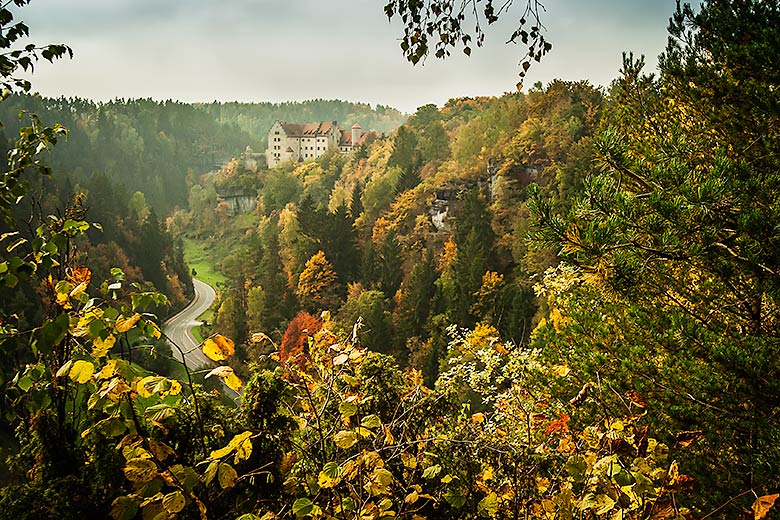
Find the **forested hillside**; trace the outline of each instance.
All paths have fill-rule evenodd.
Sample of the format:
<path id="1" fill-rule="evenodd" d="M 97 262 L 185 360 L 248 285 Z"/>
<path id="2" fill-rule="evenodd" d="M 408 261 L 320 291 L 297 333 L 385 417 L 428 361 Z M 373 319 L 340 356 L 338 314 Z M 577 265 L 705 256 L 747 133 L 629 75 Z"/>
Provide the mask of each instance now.
<path id="1" fill-rule="evenodd" d="M 528 252 L 524 238 L 530 223 L 526 202 L 530 183 L 537 183 L 556 208 L 569 205 L 591 164 L 593 136 L 602 115 L 605 93 L 585 83 L 555 83 L 528 93 L 491 98 L 453 100 L 440 110 L 431 105 L 421 107 L 399 131 L 348 156 L 335 152 L 316 160 L 262 171 L 255 175 L 259 204 L 254 218 L 231 218 L 220 205 L 216 192 L 233 178 L 247 178 L 238 162 L 210 178 L 206 185 L 193 187 L 190 215 L 176 217 L 175 230 L 213 239 L 216 266 L 231 278 L 216 319 L 220 331 L 242 344 L 252 332 L 265 332 L 280 341 L 289 322 L 300 310 L 315 315 L 330 309 L 342 330 L 350 330 L 358 316 L 362 318 L 361 342 L 373 350 L 393 355 L 402 364 L 424 369 L 425 380 L 432 384 L 445 355 L 449 324 L 473 327 L 477 322 L 495 327 L 502 336 L 520 343 L 526 341 L 535 324 L 536 303 L 532 290 L 532 277 L 551 265 L 554 257 Z M 211 191 L 211 204 L 203 196 Z"/>
<path id="2" fill-rule="evenodd" d="M 780 67 L 780 4 L 775 0 L 707 0 L 698 8 L 678 4 L 656 76 L 645 71 L 643 61 L 628 54 L 609 90 L 583 82 L 556 81 L 499 97 L 464 98 L 421 107 L 399 128 L 346 154 L 334 150 L 316 159 L 267 169 L 238 155 L 215 172 L 187 176 L 187 204 L 162 217 L 141 189 L 117 200 L 114 178 L 82 194 L 77 180 L 48 169 L 67 131 L 29 116 L 13 135 L 1 185 L 0 368 L 0 511 L 10 518 L 219 519 L 584 519 L 593 520 L 738 518 L 760 520 L 777 516 L 780 382 Z M 188 273 L 166 233 L 205 253 L 225 278 L 201 350 L 215 365 L 160 367 L 140 352 L 160 353 L 165 342 L 159 312 Z M 250 132 L 262 111 L 239 123 L 239 105 L 173 106 L 179 112 Z M 33 46 L 7 55 L 0 73 L 7 88 L 24 88 L 12 75 L 30 54 L 45 52 Z M 10 44 L 26 34 L 0 6 L 0 32 Z M 94 264 L 95 250 L 113 244 L 137 253 L 138 269 L 110 248 Z M 237 193 L 257 203 L 239 212 L 227 199 Z M 204 385 L 217 379 L 241 395 L 230 399 L 222 387 Z M 67 56 L 68 47 L 48 46 L 48 58 Z M 111 112 L 148 102 L 116 102 Z"/>
<path id="3" fill-rule="evenodd" d="M 172 101 L 160 102 L 149 100 L 119 100 L 103 103 L 80 99 L 51 99 L 19 93 L 0 103 L 0 119 L 3 123 L 4 140 L 14 137 L 25 123 L 17 117 L 22 110 L 37 114 L 44 123 L 59 123 L 69 130 L 68 138 L 53 149 L 48 163 L 62 176 L 88 193 L 94 184 L 105 184 L 104 176 L 116 188 L 131 194 L 140 191 L 151 206 L 162 216 L 177 207 L 186 207 L 188 187 L 202 174 L 211 171 L 239 154 L 249 145 L 260 152 L 265 149 L 268 130 L 275 120 L 306 121 L 334 118 L 343 124 L 358 121 L 367 129 L 382 131 L 394 129 L 402 122 L 402 115 L 393 109 L 344 102 L 319 100 L 296 103 L 275 104 L 219 103 L 194 105 Z"/>

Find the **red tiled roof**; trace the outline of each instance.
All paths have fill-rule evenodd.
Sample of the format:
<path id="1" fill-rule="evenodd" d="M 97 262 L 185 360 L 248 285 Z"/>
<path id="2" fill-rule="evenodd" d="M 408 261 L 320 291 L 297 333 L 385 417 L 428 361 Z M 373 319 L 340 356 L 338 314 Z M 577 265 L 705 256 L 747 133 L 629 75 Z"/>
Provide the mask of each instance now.
<path id="1" fill-rule="evenodd" d="M 307 137 L 325 135 L 331 130 L 333 123 L 331 122 L 321 122 L 317 123 L 297 124 L 282 123 L 281 126 L 288 137 Z"/>
<path id="2" fill-rule="evenodd" d="M 303 131 L 303 125 L 299 124 L 282 123 L 281 126 L 285 133 L 290 137 L 297 136 L 301 136 Z"/>
<path id="3" fill-rule="evenodd" d="M 326 122 L 299 124 L 295 123 L 287 123 L 281 122 L 281 126 L 287 136 L 294 138 L 323 136 L 334 130 L 334 122 Z M 339 138 L 339 147 L 350 146 L 348 147 L 358 146 L 364 143 L 367 137 L 375 132 L 362 131 L 359 124 L 355 123 L 351 128 L 360 130 L 360 138 L 357 143 L 352 143 L 352 130 L 343 130 L 336 124 L 335 129 Z"/>
<path id="4" fill-rule="evenodd" d="M 342 130 L 341 133 L 339 144 L 339 146 L 352 146 L 352 134 L 350 130 Z"/>

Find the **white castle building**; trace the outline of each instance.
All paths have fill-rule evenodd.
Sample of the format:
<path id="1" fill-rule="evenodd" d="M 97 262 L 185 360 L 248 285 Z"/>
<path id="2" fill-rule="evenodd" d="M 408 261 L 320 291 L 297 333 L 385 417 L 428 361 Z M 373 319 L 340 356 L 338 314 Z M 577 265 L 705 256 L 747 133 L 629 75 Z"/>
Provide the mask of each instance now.
<path id="1" fill-rule="evenodd" d="M 319 157 L 334 147 L 344 153 L 348 153 L 365 142 L 367 137 L 375 133 L 362 130 L 359 124 L 354 124 L 351 130 L 343 130 L 336 121 L 304 124 L 296 124 L 276 121 L 269 131 L 268 138 L 268 147 L 266 152 L 267 164 L 269 168 L 287 161 L 301 162 Z"/>

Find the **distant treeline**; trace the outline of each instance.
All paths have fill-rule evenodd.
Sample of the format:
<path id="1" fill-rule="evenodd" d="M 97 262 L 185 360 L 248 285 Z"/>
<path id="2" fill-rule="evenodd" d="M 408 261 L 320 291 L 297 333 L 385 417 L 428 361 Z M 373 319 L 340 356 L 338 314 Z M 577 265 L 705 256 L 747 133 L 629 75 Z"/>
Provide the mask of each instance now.
<path id="1" fill-rule="evenodd" d="M 209 171 L 240 153 L 248 144 L 259 151 L 264 148 L 268 129 L 276 119 L 299 122 L 320 121 L 358 122 L 365 128 L 386 132 L 401 124 L 404 116 L 396 110 L 381 106 L 372 109 L 370 105 L 333 100 L 321 100 L 277 104 L 215 103 L 195 105 L 172 101 L 159 102 L 148 99 L 119 100 L 103 103 L 77 98 L 46 98 L 36 95 L 15 95 L 0 105 L 1 138 L 4 143 L 14 137 L 25 123 L 18 118 L 19 112 L 26 111 L 38 114 L 44 123 L 60 123 L 70 131 L 69 140 L 61 143 L 52 151 L 49 162 L 55 172 L 87 192 L 99 176 L 104 176 L 130 194 L 140 190 L 152 208 L 162 215 L 177 207 L 186 207 L 188 187 L 201 174 Z"/>

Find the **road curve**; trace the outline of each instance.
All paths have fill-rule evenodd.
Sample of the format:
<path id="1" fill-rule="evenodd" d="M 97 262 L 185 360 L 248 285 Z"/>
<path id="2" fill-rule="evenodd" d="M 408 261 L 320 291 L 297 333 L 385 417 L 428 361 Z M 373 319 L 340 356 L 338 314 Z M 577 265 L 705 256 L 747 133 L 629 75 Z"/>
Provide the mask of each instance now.
<path id="1" fill-rule="evenodd" d="M 184 309 L 166 321 L 164 325 L 164 331 L 169 340 L 174 343 L 172 347 L 174 357 L 180 361 L 186 361 L 186 365 L 191 369 L 197 369 L 209 366 L 213 366 L 213 362 L 204 355 L 199 347 L 199 342 L 192 336 L 191 329 L 201 323 L 196 319 L 211 306 L 216 296 L 215 290 L 207 284 L 193 277 L 193 282 L 195 295 L 191 303 Z M 182 351 L 185 356 L 182 360 Z"/>

